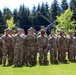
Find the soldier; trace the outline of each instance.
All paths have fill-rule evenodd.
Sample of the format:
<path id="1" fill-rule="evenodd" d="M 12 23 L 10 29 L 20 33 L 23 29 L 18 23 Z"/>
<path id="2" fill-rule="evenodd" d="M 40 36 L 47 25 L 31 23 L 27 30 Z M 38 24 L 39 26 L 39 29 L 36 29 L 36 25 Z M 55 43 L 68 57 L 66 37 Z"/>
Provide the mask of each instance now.
<path id="1" fill-rule="evenodd" d="M 25 38 L 24 43 L 26 44 L 24 44 L 26 47 L 26 55 L 25 59 L 26 61 L 26 65 L 30 65 L 33 66 L 34 64 L 34 52 L 35 54 L 34 50 L 35 42 L 35 37 L 32 35 L 31 30 L 32 29 L 28 29 L 28 33 Z"/>
<path id="2" fill-rule="evenodd" d="M 8 54 L 8 52 L 11 46 L 11 36 L 9 34 L 9 29 L 7 29 L 6 28 L 5 33 L 2 37 L 3 49 L 3 54 L 2 61 L 3 67 L 6 63 L 6 59 Z M 9 57 L 8 56 L 8 58 L 9 58 Z M 9 62 L 9 59 L 8 60 Z"/>
<path id="3" fill-rule="evenodd" d="M 41 29 L 44 29 L 45 31 L 45 26 L 41 26 L 40 28 L 41 28 L 37 35 L 37 36 L 41 35 Z M 45 32 L 46 37 L 47 35 L 47 33 Z"/>
<path id="4" fill-rule="evenodd" d="M 48 41 L 50 48 L 50 60 L 52 64 L 57 63 L 57 51 L 58 47 L 57 38 L 55 35 L 55 32 L 53 30 L 51 33 L 50 39 L 49 37 Z"/>
<path id="5" fill-rule="evenodd" d="M 21 29 L 17 29 L 17 33 L 14 37 L 13 39 L 14 45 L 14 67 L 21 66 L 22 66 L 23 56 L 23 46 L 22 48 L 23 42 L 23 37 L 21 35 Z"/>
<path id="6" fill-rule="evenodd" d="M 34 63 L 36 66 L 37 62 L 37 54 L 38 50 L 37 43 L 37 34 L 35 33 L 35 29 L 32 27 L 30 27 L 31 31 L 31 34 L 35 37 L 35 41 L 34 52 L 35 52 L 34 55 Z"/>
<path id="7" fill-rule="evenodd" d="M 26 47 L 24 46 L 24 42 L 22 48 L 23 46 L 23 66 L 25 64 L 25 60 L 26 52 Z M 26 36 L 24 30 L 25 29 L 21 29 L 21 36 L 23 37 L 23 41 L 24 40 Z"/>
<path id="8" fill-rule="evenodd" d="M 60 36 L 58 39 L 58 59 L 61 63 L 62 62 L 66 63 L 66 57 L 67 45 L 67 37 L 66 39 L 64 31 L 61 31 Z"/>
<path id="9" fill-rule="evenodd" d="M 75 38 L 75 62 L 76 60 L 76 36 Z"/>
<path id="10" fill-rule="evenodd" d="M 68 57 L 69 61 L 72 61 L 70 62 L 75 61 L 75 40 L 74 33 L 71 31 L 69 31 L 68 44 L 67 42 L 68 50 Z"/>
<path id="11" fill-rule="evenodd" d="M 3 48 L 2 40 L 1 36 L 3 35 L 0 35 L 0 66 L 2 63 L 2 50 Z"/>
<path id="12" fill-rule="evenodd" d="M 41 29 L 41 36 L 40 34 L 37 38 L 37 42 L 40 50 L 39 51 L 39 64 L 42 65 L 42 64 L 47 65 L 48 64 L 47 57 L 48 50 L 47 47 L 48 43 L 48 39 L 46 35 L 45 34 L 45 30 L 43 29 Z"/>
<path id="13" fill-rule="evenodd" d="M 9 34 L 11 37 L 10 43 L 11 41 L 10 46 L 8 52 L 8 64 L 10 67 L 13 63 L 14 53 L 13 40 L 13 30 L 11 29 L 9 30 Z"/>

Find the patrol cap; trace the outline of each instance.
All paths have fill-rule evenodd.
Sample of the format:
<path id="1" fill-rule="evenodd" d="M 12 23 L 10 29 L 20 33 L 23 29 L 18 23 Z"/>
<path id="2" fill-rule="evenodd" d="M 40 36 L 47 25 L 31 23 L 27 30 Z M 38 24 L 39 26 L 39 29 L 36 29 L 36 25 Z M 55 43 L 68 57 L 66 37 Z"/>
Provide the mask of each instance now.
<path id="1" fill-rule="evenodd" d="M 13 30 L 11 29 L 8 30 L 11 32 L 13 32 Z"/>
<path id="2" fill-rule="evenodd" d="M 18 27 L 17 32 L 22 30 L 20 29 L 22 28 L 19 28 Z"/>
<path id="3" fill-rule="evenodd" d="M 29 31 L 31 31 L 30 27 L 28 30 Z"/>
<path id="4" fill-rule="evenodd" d="M 6 32 L 11 30 L 7 28 L 8 29 L 3 30 Z"/>
<path id="5" fill-rule="evenodd" d="M 53 31 L 51 31 L 51 34 L 55 34 L 55 32 Z"/>
<path id="6" fill-rule="evenodd" d="M 31 29 L 35 29 L 32 27 L 28 28 Z"/>
<path id="7" fill-rule="evenodd" d="M 45 32 L 45 29 L 41 29 L 41 32 Z"/>
<path id="8" fill-rule="evenodd" d="M 35 31 L 36 30 L 32 27 L 30 27 L 30 29 Z"/>
<path id="9" fill-rule="evenodd" d="M 45 29 L 45 26 L 41 26 L 41 29 Z"/>
<path id="10" fill-rule="evenodd" d="M 75 33 L 71 30 L 70 29 L 69 34 L 73 34 Z"/>
<path id="11" fill-rule="evenodd" d="M 60 33 L 61 37 L 63 33 L 64 34 L 65 34 L 63 29 Z"/>
<path id="12" fill-rule="evenodd" d="M 24 32 L 24 29 L 23 28 L 20 30 Z"/>
<path id="13" fill-rule="evenodd" d="M 0 34 L 0 37 L 4 35 L 2 34 Z"/>

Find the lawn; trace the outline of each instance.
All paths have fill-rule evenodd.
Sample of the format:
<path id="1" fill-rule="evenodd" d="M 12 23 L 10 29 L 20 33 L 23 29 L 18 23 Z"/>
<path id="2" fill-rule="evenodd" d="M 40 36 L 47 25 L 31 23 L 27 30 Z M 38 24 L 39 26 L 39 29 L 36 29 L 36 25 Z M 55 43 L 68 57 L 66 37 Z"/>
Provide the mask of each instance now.
<path id="1" fill-rule="evenodd" d="M 5 67 L 1 65 L 0 66 L 0 75 L 76 75 L 76 63 L 72 63 L 68 61 L 68 63 L 66 64 L 63 63 L 62 65 L 61 63 L 56 65 L 57 64 L 50 64 L 50 62 L 48 66 L 40 66 L 38 63 L 36 66 L 30 67 L 23 66 L 23 67 L 12 68 L 12 66 L 5 66 Z M 49 56 L 50 57 L 49 55 L 48 55 L 48 60 L 50 60 Z M 67 58 L 67 60 L 68 60 L 68 59 Z"/>
<path id="2" fill-rule="evenodd" d="M 69 61 L 69 64 L 63 64 L 53 65 L 49 64 L 48 66 L 42 66 L 38 65 L 31 67 L 27 67 L 25 66 L 21 67 L 13 68 L 10 66 L 9 68 L 8 66 L 4 67 L 1 65 L 0 66 L 0 75 L 76 75 L 76 63 L 70 63 Z"/>

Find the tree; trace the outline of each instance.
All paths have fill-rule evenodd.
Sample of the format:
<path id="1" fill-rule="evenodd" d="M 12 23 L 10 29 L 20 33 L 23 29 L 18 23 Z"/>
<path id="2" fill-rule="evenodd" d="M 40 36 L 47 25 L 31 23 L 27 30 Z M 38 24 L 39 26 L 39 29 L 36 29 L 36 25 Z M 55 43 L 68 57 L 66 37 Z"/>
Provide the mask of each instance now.
<path id="1" fill-rule="evenodd" d="M 18 13 L 17 9 L 14 9 L 13 13 L 14 23 L 17 24 L 15 25 L 19 27 L 20 26 L 19 22 L 20 22 L 18 17 Z"/>
<path id="2" fill-rule="evenodd" d="M 5 23 L 6 21 L 6 20 L 11 18 L 12 17 L 12 13 L 10 9 L 5 7 L 3 10 L 3 15 Z"/>
<path id="3" fill-rule="evenodd" d="M 63 11 L 64 11 L 68 9 L 68 5 L 67 0 L 62 0 L 61 4 L 62 10 Z"/>
<path id="4" fill-rule="evenodd" d="M 61 11 L 58 3 L 57 0 L 54 0 L 51 6 L 50 11 L 50 18 L 52 22 L 56 20 L 56 16 L 60 14 L 60 10 Z"/>
<path id="5" fill-rule="evenodd" d="M 6 27 L 3 16 L 1 10 L 0 11 L 0 33 L 3 33 L 5 28 L 6 28 Z"/>
<path id="6" fill-rule="evenodd" d="M 36 25 L 37 23 L 36 17 L 38 16 L 36 16 L 37 14 L 36 15 L 37 12 L 35 4 L 32 9 L 32 12 L 30 17 L 31 19 L 32 25 Z"/>
<path id="7" fill-rule="evenodd" d="M 66 11 L 59 16 L 57 16 L 57 20 L 58 24 L 56 27 L 56 32 L 57 32 L 61 29 L 59 28 L 64 28 L 64 31 L 68 34 L 69 29 L 70 30 L 73 30 L 75 32 L 76 31 L 75 28 L 76 24 L 75 23 L 76 21 L 75 20 L 71 21 L 71 19 L 73 15 L 73 11 L 69 10 L 71 9 L 69 7 Z"/>
<path id="8" fill-rule="evenodd" d="M 76 0 L 71 0 L 70 3 L 70 8 L 74 13 L 72 19 L 75 19 L 76 21 Z"/>
<path id="9" fill-rule="evenodd" d="M 47 3 L 46 4 L 42 3 L 41 8 L 39 12 L 40 12 L 38 18 L 39 24 L 42 25 L 46 26 L 50 23 L 44 18 L 42 17 L 44 16 L 49 19 L 49 15 L 48 8 L 49 7 Z M 40 16 L 41 15 L 43 16 Z"/>
<path id="10" fill-rule="evenodd" d="M 30 22 L 29 18 L 30 12 L 29 8 L 26 8 L 24 5 L 24 4 L 20 6 L 18 13 L 18 15 L 21 27 L 24 25 L 29 25 L 29 20 Z"/>
<path id="11" fill-rule="evenodd" d="M 14 20 L 12 16 L 11 19 L 6 20 L 6 23 L 8 27 L 8 29 L 13 29 L 15 26 Z"/>

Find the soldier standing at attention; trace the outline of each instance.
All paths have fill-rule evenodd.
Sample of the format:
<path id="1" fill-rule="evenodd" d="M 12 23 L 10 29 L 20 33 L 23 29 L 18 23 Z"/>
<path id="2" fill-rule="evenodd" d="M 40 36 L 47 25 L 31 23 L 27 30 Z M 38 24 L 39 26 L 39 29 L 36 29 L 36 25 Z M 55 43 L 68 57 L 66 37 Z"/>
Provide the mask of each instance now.
<path id="1" fill-rule="evenodd" d="M 48 51 L 48 47 L 47 49 L 48 43 L 48 38 L 45 34 L 45 30 L 43 29 L 41 29 L 41 36 L 40 34 L 37 38 L 37 42 L 39 47 L 39 64 L 41 65 L 45 64 L 43 65 L 47 65 L 48 63 L 47 57 Z"/>
<path id="2" fill-rule="evenodd" d="M 65 35 L 64 31 L 61 31 L 60 36 L 58 39 L 58 59 L 61 63 L 62 62 L 66 63 L 66 57 L 67 45 L 67 39 Z"/>
<path id="3" fill-rule="evenodd" d="M 51 35 L 48 40 L 48 41 L 50 48 L 50 60 L 52 64 L 57 63 L 57 52 L 58 46 L 57 37 L 55 36 L 55 32 L 53 31 L 52 30 Z"/>
<path id="4" fill-rule="evenodd" d="M 32 35 L 35 37 L 35 41 L 34 52 L 34 63 L 36 66 L 37 62 L 37 54 L 38 50 L 37 43 L 37 34 L 35 33 L 35 29 L 32 27 L 30 27 Z"/>
<path id="5" fill-rule="evenodd" d="M 68 41 L 67 46 L 68 44 L 68 57 L 69 61 L 72 61 L 70 62 L 75 61 L 75 39 L 74 34 L 71 30 L 69 33 Z"/>
<path id="6" fill-rule="evenodd" d="M 0 35 L 0 66 L 2 63 L 2 53 L 3 47 L 2 40 L 1 36 L 3 35 Z"/>
<path id="7" fill-rule="evenodd" d="M 11 36 L 10 45 L 8 52 L 8 64 L 10 67 L 13 63 L 14 53 L 13 40 L 13 32 L 15 32 L 11 29 L 9 29 L 9 35 Z"/>
<path id="8" fill-rule="evenodd" d="M 76 36 L 75 38 L 75 62 L 76 60 Z"/>
<path id="9" fill-rule="evenodd" d="M 26 52 L 26 47 L 24 46 L 24 42 L 22 48 L 23 46 L 23 66 L 25 64 L 25 60 Z M 25 33 L 24 29 L 21 29 L 21 36 L 23 37 L 23 41 L 24 40 L 26 36 Z"/>
<path id="10" fill-rule="evenodd" d="M 26 48 L 26 54 L 25 58 L 26 62 L 26 65 L 33 66 L 34 66 L 34 52 L 35 54 L 34 50 L 35 42 L 35 37 L 32 35 L 31 30 L 32 29 L 28 29 L 28 33 L 25 38 L 24 40 L 24 44 Z"/>
<path id="11" fill-rule="evenodd" d="M 21 66 L 22 66 L 23 56 L 23 46 L 22 48 L 23 44 L 23 37 L 21 35 L 21 29 L 17 29 L 17 33 L 14 37 L 13 39 L 14 45 L 14 67 Z"/>
<path id="12" fill-rule="evenodd" d="M 6 57 L 7 59 L 8 52 L 11 46 L 10 47 L 11 41 L 11 36 L 9 35 L 9 31 L 11 30 L 7 29 L 6 28 L 5 33 L 2 37 L 3 50 L 3 54 L 2 61 L 3 66 L 5 66 L 6 62 Z M 9 59 L 8 62 L 9 64 Z M 9 58 L 9 57 L 8 56 L 8 58 Z"/>

